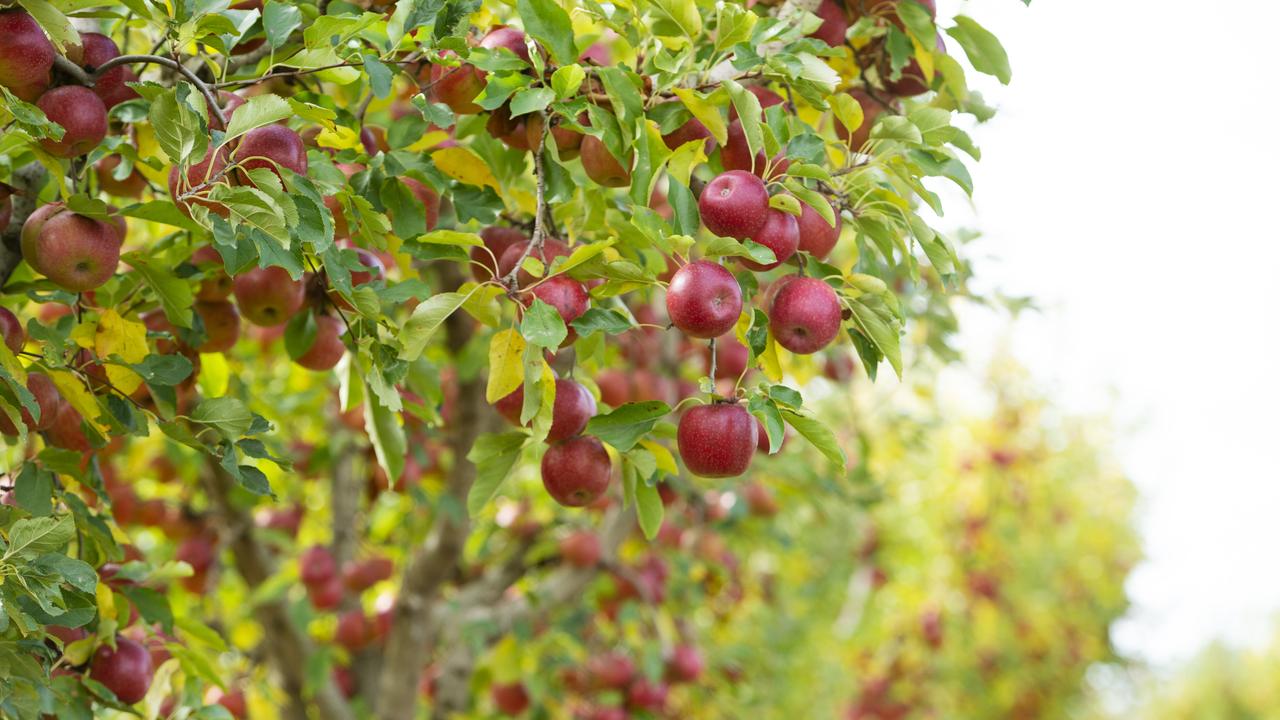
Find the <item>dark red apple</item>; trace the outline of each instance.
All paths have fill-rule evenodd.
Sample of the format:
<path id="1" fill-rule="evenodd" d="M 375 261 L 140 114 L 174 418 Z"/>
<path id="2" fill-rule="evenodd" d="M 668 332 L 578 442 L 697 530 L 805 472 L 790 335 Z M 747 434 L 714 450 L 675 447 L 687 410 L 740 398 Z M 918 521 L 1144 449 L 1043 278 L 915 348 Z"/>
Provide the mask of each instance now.
<path id="1" fill-rule="evenodd" d="M 568 379 L 557 379 L 555 383 L 556 393 L 552 413 L 552 423 L 547 438 L 548 444 L 573 437 L 581 433 L 596 411 L 596 403 L 594 398 L 584 385 Z M 523 387 L 519 387 L 516 391 L 499 400 L 495 405 L 500 414 L 514 425 L 519 425 L 524 396 Z"/>
<path id="2" fill-rule="evenodd" d="M 759 263 L 740 257 L 741 263 L 746 267 L 755 271 L 766 271 L 777 267 L 792 257 L 798 247 L 800 239 L 799 226 L 796 216 L 775 208 L 769 208 L 764 225 L 751 236 L 752 240 L 772 250 L 775 256 L 775 261 L 770 263 Z"/>
<path id="3" fill-rule="evenodd" d="M 589 504 L 602 496 L 607 489 L 612 475 L 612 463 L 603 445 L 597 438 L 590 436 L 579 436 L 548 447 L 541 463 L 541 477 L 546 490 L 560 504 L 569 507 L 581 507 Z"/>
<path id="4" fill-rule="evenodd" d="M 92 90 L 102 101 L 107 110 L 122 102 L 139 97 L 136 91 L 125 83 L 138 81 L 137 75 L 126 65 L 119 65 L 97 76 Z M 88 69 L 96 69 L 120 54 L 119 48 L 111 38 L 99 33 L 82 33 L 80 35 L 83 48 L 82 64 Z"/>
<path id="5" fill-rule="evenodd" d="M 513 683 L 496 683 L 491 686 L 490 694 L 495 706 L 500 713 L 509 716 L 518 716 L 530 707 L 531 701 L 528 693 L 523 683 L 517 682 Z"/>
<path id="6" fill-rule="evenodd" d="M 271 169 L 284 183 L 284 177 L 279 168 L 286 168 L 299 175 L 306 175 L 308 167 L 305 144 L 300 136 L 290 128 L 281 125 L 271 124 L 251 130 L 242 137 L 231 158 L 240 166 L 239 176 L 242 183 L 251 184 L 247 171 L 258 169 Z"/>
<path id="7" fill-rule="evenodd" d="M 722 173 L 706 185 L 699 199 L 699 210 L 703 224 L 715 235 L 743 239 L 747 238 L 759 230 L 766 220 L 769 209 L 769 195 L 764 182 L 758 177 L 746 171 L 737 170 Z"/>
<path id="8" fill-rule="evenodd" d="M 520 261 L 529 245 L 526 240 L 510 245 L 499 258 L 498 269 L 498 278 L 505 278 L 516 266 Z M 555 239 L 547 238 L 544 242 L 540 253 L 536 251 L 530 253 L 529 257 L 534 257 L 543 262 L 548 269 L 556 257 L 568 257 L 571 253 L 570 249 L 563 243 Z M 518 286 L 523 287 L 535 281 L 534 277 L 522 268 L 517 274 Z"/>
<path id="9" fill-rule="evenodd" d="M 394 564 L 391 559 L 384 556 L 374 556 L 350 564 L 343 570 L 343 583 L 347 590 L 357 593 L 362 592 L 376 584 L 392 577 L 394 573 Z"/>
<path id="10" fill-rule="evenodd" d="M 689 408 L 680 419 L 677 431 L 677 442 L 680 456 L 688 470 L 694 475 L 710 478 L 733 477 L 743 474 L 749 467 L 757 446 L 758 432 L 756 419 L 739 403 L 718 402 Z"/>
<path id="11" fill-rule="evenodd" d="M 474 247 L 470 252 L 470 257 L 472 261 L 472 273 L 477 281 L 484 281 L 498 275 L 498 262 L 510 246 L 520 243 L 526 243 L 530 240 L 524 233 L 517 229 L 508 227 L 495 226 L 486 228 L 479 233 L 485 247 Z"/>
<path id="12" fill-rule="evenodd" d="M 603 141 L 591 135 L 587 135 L 582 139 L 580 147 L 580 157 L 584 169 L 589 178 L 598 184 L 605 187 L 625 187 L 631 183 L 630 161 L 624 166 L 607 148 Z"/>
<path id="13" fill-rule="evenodd" d="M 79 86 L 63 86 L 47 91 L 35 103 L 50 120 L 64 128 L 64 135 L 59 141 L 48 138 L 41 139 L 40 144 L 49 154 L 63 158 L 72 158 L 87 154 L 103 141 L 108 131 L 108 124 L 105 105 L 90 89 Z"/>
<path id="14" fill-rule="evenodd" d="M 836 0 L 822 0 L 814 12 L 823 21 L 822 25 L 809 36 L 820 40 L 833 47 L 842 46 L 846 41 L 846 35 L 850 22 L 842 4 Z"/>
<path id="15" fill-rule="evenodd" d="M 400 180 L 423 206 L 426 230 L 434 229 L 439 219 L 440 197 L 435 190 L 415 179 L 408 177 L 401 177 Z"/>
<path id="16" fill-rule="evenodd" d="M 118 226 L 111 222 L 95 219 L 72 212 L 59 202 L 39 207 L 27 220 L 22 229 L 21 240 L 23 256 L 33 268 L 63 288 L 72 292 L 84 292 L 101 286 L 114 275 L 119 261 L 122 238 Z"/>
<path id="17" fill-rule="evenodd" d="M 7 308 L 0 307 L 0 333 L 3 337 L 3 341 L 12 353 L 17 353 L 24 347 L 26 339 L 24 327 L 21 322 L 13 312 Z"/>
<path id="18" fill-rule="evenodd" d="M 303 354 L 296 358 L 295 362 L 305 368 L 315 371 L 330 371 L 341 359 L 347 350 L 342 338 L 346 330 L 344 322 L 339 318 L 329 315 L 318 315 L 315 319 L 317 327 L 316 335 L 312 344 Z"/>
<path id="19" fill-rule="evenodd" d="M 227 150 L 224 145 L 215 151 L 212 147 L 207 151 L 204 159 L 188 167 L 185 174 L 185 179 L 177 166 L 171 168 L 168 178 L 168 186 L 171 197 L 183 213 L 190 217 L 190 205 L 198 204 L 223 217 L 228 217 L 229 211 L 225 205 L 204 199 L 208 192 L 208 186 L 218 182 L 225 183 L 223 172 L 227 166 Z M 186 193 L 194 193 L 192 197 L 180 199 Z"/>
<path id="20" fill-rule="evenodd" d="M 30 372 L 27 377 L 26 386 L 33 396 L 39 411 L 38 420 L 24 407 L 17 405 L 22 421 L 30 431 L 41 431 L 49 429 L 55 422 L 61 401 L 61 396 L 53 382 L 47 375 L 37 372 Z M 0 411 L 0 433 L 13 436 L 18 434 L 18 430 L 6 413 Z"/>
<path id="21" fill-rule="evenodd" d="M 806 203 L 801 203 L 801 214 L 798 219 L 799 240 L 798 249 L 809 253 L 819 259 L 824 259 L 833 249 L 839 238 L 842 226 L 842 219 L 839 213 L 835 213 L 835 225 L 830 225 L 819 213 Z M 824 198 L 821 202 L 827 202 Z"/>
<path id="22" fill-rule="evenodd" d="M 240 316 L 234 304 L 224 300 L 218 301 L 200 301 L 194 304 L 195 311 L 202 320 L 207 338 L 196 350 L 201 353 L 220 353 L 231 349 L 239 339 L 240 331 Z"/>
<path id="23" fill-rule="evenodd" d="M 48 86 L 55 55 L 55 48 L 34 18 L 24 10 L 15 8 L 0 12 L 0 84 L 6 87 L 19 98 L 27 102 L 35 101 Z"/>
<path id="24" fill-rule="evenodd" d="M 429 72 L 429 81 L 431 85 L 431 93 L 436 101 L 446 104 L 456 115 L 479 114 L 483 109 L 473 101 L 485 89 L 486 73 L 469 64 L 463 63 L 453 67 L 441 64 L 431 64 Z M 440 56 L 457 56 L 451 51 L 441 51 Z"/>
<path id="25" fill-rule="evenodd" d="M 103 191 L 118 197 L 139 198 L 148 187 L 146 179 L 134 167 L 124 179 L 118 181 L 114 176 L 114 172 L 122 160 L 121 155 L 108 155 L 99 160 L 94 166 L 99 188 Z"/>
<path id="26" fill-rule="evenodd" d="M 743 306 L 741 287 L 731 273 L 719 264 L 704 260 L 699 260 L 687 264 L 674 274 L 667 290 L 666 303 L 669 317 L 675 326 L 691 337 L 706 339 L 717 337 L 731 331 L 737 322 Z"/>
<path id="27" fill-rule="evenodd" d="M 841 305 L 833 289 L 823 281 L 815 278 L 795 278 L 778 291 L 769 310 L 770 330 L 777 342 L 786 349 L 797 354 L 811 354 L 825 347 L 833 341 L 840 332 L 842 316 Z"/>
<path id="28" fill-rule="evenodd" d="M 305 300 L 305 284 L 300 280 L 293 280 L 283 268 L 274 266 L 267 268 L 255 268 L 236 276 L 233 282 L 233 292 L 242 314 L 250 323 L 264 327 L 278 326 L 286 322 L 300 310 Z"/>
<path id="29" fill-rule="evenodd" d="M 746 136 L 740 120 L 734 120 L 728 125 L 726 142 L 721 151 L 721 162 L 726 171 L 735 170 L 748 171 L 763 178 L 768 168 L 768 178 L 774 178 L 786 172 L 790 162 L 781 151 L 773 158 L 772 163 L 766 161 L 764 150 L 760 148 L 753 157 Z"/>
<path id="30" fill-rule="evenodd" d="M 121 702 L 127 705 L 135 704 L 144 698 L 150 686 L 154 671 L 150 654 L 143 645 L 122 636 L 116 636 L 116 649 L 106 645 L 99 646 L 92 659 L 89 676 L 112 691 Z"/>
<path id="31" fill-rule="evenodd" d="M 222 257 L 212 245 L 206 245 L 201 247 L 194 252 L 190 260 L 191 263 L 204 272 L 204 277 L 196 294 L 197 301 L 217 301 L 224 300 L 231 295 L 233 288 L 233 281 L 226 273 Z"/>

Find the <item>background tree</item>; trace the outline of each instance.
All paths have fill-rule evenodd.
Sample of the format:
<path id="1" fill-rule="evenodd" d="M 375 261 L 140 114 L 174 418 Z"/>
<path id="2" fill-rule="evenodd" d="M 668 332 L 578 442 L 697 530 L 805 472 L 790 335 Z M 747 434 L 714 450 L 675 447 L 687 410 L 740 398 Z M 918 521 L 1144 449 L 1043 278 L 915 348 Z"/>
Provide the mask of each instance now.
<path id="1" fill-rule="evenodd" d="M 926 218 L 943 212 L 934 181 L 971 189 L 964 161 L 980 154 L 956 118 L 992 115 L 941 38 L 946 33 L 971 69 L 1010 79 L 999 42 L 970 17 L 938 18 L 930 1 L 727 4 L 664 0 L 627 4 L 407 0 L 388 6 L 339 2 L 90 3 L 26 0 L 0 10 L 0 225 L 6 310 L 0 313 L 0 428 L 8 437 L 0 526 L 0 713 L 14 717 L 111 715 L 130 706 L 151 716 L 381 718 L 517 715 L 612 717 L 690 716 L 736 706 L 799 713 L 821 688 L 761 703 L 761 639 L 724 631 L 746 617 L 774 643 L 821 637 L 834 665 L 862 678 L 852 711 L 868 717 L 941 712 L 979 649 L 987 673 L 1016 668 L 1013 703 L 1032 693 L 1051 705 L 1070 695 L 1082 664 L 1099 656 L 1127 566 L 1122 502 L 1095 525 L 1120 540 L 1097 551 L 1098 572 L 1085 573 L 1061 553 L 1075 536 L 1027 524 L 1000 492 L 982 493 L 971 468 L 913 488 L 894 461 L 928 425 L 861 423 L 801 389 L 843 398 L 855 376 L 890 371 L 926 386 L 937 364 L 954 359 L 952 299 L 966 297 L 970 267 Z M 1062 511 L 1072 532 L 1096 528 L 1063 478 L 1077 472 L 1112 490 L 1124 484 L 1094 465 L 1083 444 L 1055 466 L 1028 420 L 1027 452 L 995 463 L 1026 469 L 1025 496 Z M 993 608 L 1050 578 L 1078 611 L 1060 621 L 1081 636 L 1066 657 L 1046 656 Z M 889 653 L 899 629 L 932 612 L 989 618 L 936 664 Z M 918 536 L 896 526 L 914 497 L 957 492 L 979 558 L 947 545 L 956 517 L 925 518 Z M 864 626 L 831 602 L 871 568 L 885 598 L 901 591 L 912 603 L 867 603 Z M 773 547 L 788 531 L 833 572 L 810 578 Z M 897 534 L 938 550 L 938 571 L 914 581 Z M 813 613 L 761 616 L 798 587 L 812 587 Z M 978 597 L 915 605 L 939 581 Z M 986 557 L 986 522 L 1023 543 Z M 916 697 L 902 686 L 945 676 Z"/>

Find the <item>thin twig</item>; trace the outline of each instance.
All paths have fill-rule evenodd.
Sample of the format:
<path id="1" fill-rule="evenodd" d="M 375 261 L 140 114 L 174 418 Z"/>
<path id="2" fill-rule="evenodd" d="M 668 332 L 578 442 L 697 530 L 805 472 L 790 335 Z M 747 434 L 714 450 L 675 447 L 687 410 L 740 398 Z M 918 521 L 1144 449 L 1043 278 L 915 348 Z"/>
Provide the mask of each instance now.
<path id="1" fill-rule="evenodd" d="M 513 291 L 518 290 L 518 275 L 525 260 L 534 252 L 542 253 L 545 237 L 544 221 L 548 213 L 545 196 L 545 180 L 543 164 L 543 151 L 549 131 L 549 120 L 544 109 L 540 114 L 542 119 L 541 132 L 537 145 L 534 149 L 534 169 L 536 188 L 536 201 L 533 233 L 530 241 L 519 259 L 503 280 L 503 284 Z"/>
<path id="2" fill-rule="evenodd" d="M 200 80 L 193 72 L 186 68 L 183 64 L 171 59 L 155 55 L 122 55 L 113 58 L 95 69 L 91 77 L 95 80 L 107 71 L 115 67 L 128 64 L 157 64 L 175 71 L 181 74 L 198 88 L 207 100 L 211 110 L 225 128 L 227 119 L 219 105 L 215 96 L 209 85 Z"/>

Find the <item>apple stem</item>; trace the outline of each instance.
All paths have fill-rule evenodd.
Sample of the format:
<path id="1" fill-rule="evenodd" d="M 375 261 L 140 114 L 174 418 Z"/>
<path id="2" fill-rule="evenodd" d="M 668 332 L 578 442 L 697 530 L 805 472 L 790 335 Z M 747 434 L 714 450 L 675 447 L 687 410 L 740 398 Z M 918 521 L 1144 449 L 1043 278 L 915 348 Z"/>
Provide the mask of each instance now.
<path id="1" fill-rule="evenodd" d="M 709 343 L 710 355 L 709 372 L 712 388 L 712 396 L 714 397 L 715 393 L 716 369 L 716 338 L 710 338 Z"/>

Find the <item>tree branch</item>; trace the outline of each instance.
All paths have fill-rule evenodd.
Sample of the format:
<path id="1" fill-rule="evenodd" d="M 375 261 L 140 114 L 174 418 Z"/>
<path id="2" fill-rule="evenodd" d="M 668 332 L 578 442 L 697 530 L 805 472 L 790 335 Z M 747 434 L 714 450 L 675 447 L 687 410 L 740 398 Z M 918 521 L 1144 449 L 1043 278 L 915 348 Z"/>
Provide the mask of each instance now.
<path id="1" fill-rule="evenodd" d="M 447 483 L 447 500 L 441 503 L 435 522 L 423 544 L 414 552 L 406 569 L 394 612 L 392 628 L 383 660 L 383 666 L 375 696 L 377 716 L 383 720 L 397 720 L 414 716 L 418 677 L 428 657 L 431 608 L 445 583 L 452 577 L 470 530 L 470 522 L 465 510 L 467 497 L 476 475 L 476 467 L 465 458 L 481 431 L 481 412 L 486 407 L 484 378 L 479 375 L 459 382 L 455 416 L 448 443 L 454 461 Z M 446 320 L 446 340 L 450 353 L 456 357 L 474 333 L 474 323 L 462 313 L 455 313 Z M 446 285 L 457 287 L 463 278 L 455 267 L 449 265 Z"/>
<path id="2" fill-rule="evenodd" d="M 315 650 L 306 634 L 295 625 L 283 600 L 267 600 L 259 603 L 254 609 L 255 616 L 265 629 L 267 640 L 265 646 L 281 679 L 282 688 L 292 701 L 291 717 L 306 717 L 304 692 L 306 665 Z M 236 506 L 230 498 L 234 482 L 211 458 L 203 478 L 208 494 L 223 523 L 238 572 L 250 588 L 257 588 L 274 574 L 273 564 L 266 550 L 254 537 L 252 520 L 244 510 Z M 338 688 L 331 682 L 317 688 L 313 699 L 321 720 L 354 720 L 354 716 Z"/>
<path id="3" fill-rule="evenodd" d="M 3 287 L 22 260 L 20 240 L 22 227 L 31 213 L 36 209 L 39 191 L 47 179 L 47 171 L 38 163 L 34 162 L 15 170 L 9 184 L 13 189 L 10 197 L 12 209 L 9 224 L 0 237 L 0 287 Z"/>
<path id="4" fill-rule="evenodd" d="M 89 78 L 95 80 L 108 70 L 125 64 L 157 64 L 177 72 L 199 89 L 207 101 L 211 110 L 225 128 L 227 120 L 212 90 L 190 70 L 181 63 L 172 59 L 154 55 L 120 55 L 108 61 L 97 67 Z"/>
<path id="5" fill-rule="evenodd" d="M 502 282 L 510 291 L 518 290 L 518 276 L 524 262 L 532 253 L 537 252 L 541 254 L 545 238 L 545 221 L 548 211 L 545 198 L 545 177 L 543 163 L 543 154 L 550 127 L 550 120 L 544 110 L 540 112 L 542 120 L 541 132 L 537 145 L 533 150 L 536 197 L 534 227 L 530 241 L 519 259 Z"/>

